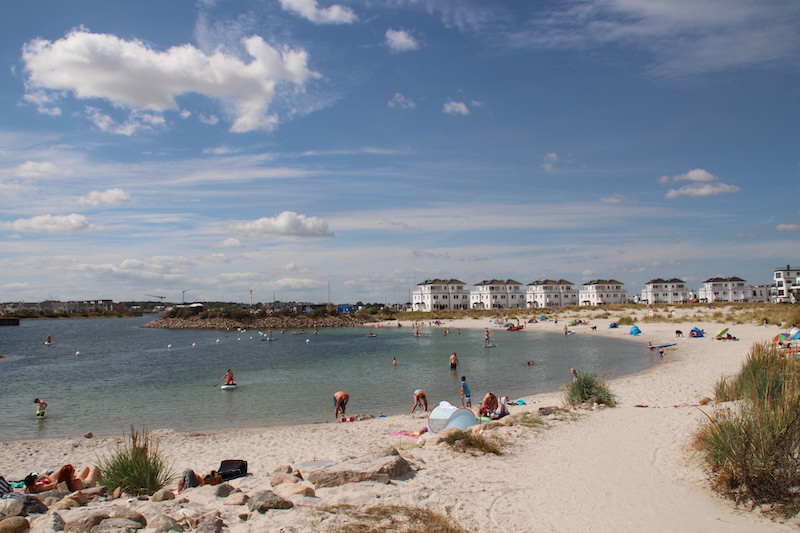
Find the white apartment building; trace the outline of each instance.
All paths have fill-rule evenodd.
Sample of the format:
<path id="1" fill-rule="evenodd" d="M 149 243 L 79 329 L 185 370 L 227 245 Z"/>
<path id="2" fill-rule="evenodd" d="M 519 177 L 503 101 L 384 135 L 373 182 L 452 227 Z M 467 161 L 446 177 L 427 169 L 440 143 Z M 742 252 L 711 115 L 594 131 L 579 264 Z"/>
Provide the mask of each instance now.
<path id="1" fill-rule="evenodd" d="M 656 278 L 647 282 L 641 293 L 641 303 L 650 304 L 667 304 L 686 303 L 690 301 L 693 297 L 692 291 L 686 288 L 685 281 L 675 278 L 665 280 L 660 278 Z"/>
<path id="2" fill-rule="evenodd" d="M 431 279 L 418 284 L 416 289 L 412 294 L 412 304 L 413 310 L 420 311 L 429 311 L 445 309 L 468 309 L 470 304 L 470 293 L 465 287 L 464 282 L 456 279 L 445 280 L 435 279 Z"/>
<path id="3" fill-rule="evenodd" d="M 628 298 L 626 290 L 622 288 L 623 283 L 612 279 L 608 280 L 596 279 L 583 284 L 584 288 L 579 291 L 579 300 L 581 306 L 591 306 L 620 304 L 627 303 Z"/>
<path id="4" fill-rule="evenodd" d="M 775 303 L 796 303 L 800 301 L 800 267 L 792 267 L 787 264 L 785 268 L 781 267 L 775 269 L 773 279 L 773 286 L 771 289 L 771 300 Z"/>
<path id="5" fill-rule="evenodd" d="M 547 280 L 535 280 L 527 285 L 526 294 L 526 306 L 530 308 L 550 307 L 574 305 L 578 305 L 578 290 L 574 289 L 574 283 L 560 278 L 558 281 L 546 279 Z"/>
<path id="6" fill-rule="evenodd" d="M 752 288 L 745 285 L 745 280 L 734 276 L 732 277 L 713 277 L 703 282 L 702 286 L 698 291 L 698 297 L 699 301 L 708 303 L 719 302 L 744 302 L 751 301 L 752 295 Z"/>
<path id="7" fill-rule="evenodd" d="M 475 284 L 469 296 L 470 308 L 475 309 L 488 309 L 521 308 L 525 307 L 525 292 L 521 283 L 510 279 L 508 280 L 485 280 Z"/>

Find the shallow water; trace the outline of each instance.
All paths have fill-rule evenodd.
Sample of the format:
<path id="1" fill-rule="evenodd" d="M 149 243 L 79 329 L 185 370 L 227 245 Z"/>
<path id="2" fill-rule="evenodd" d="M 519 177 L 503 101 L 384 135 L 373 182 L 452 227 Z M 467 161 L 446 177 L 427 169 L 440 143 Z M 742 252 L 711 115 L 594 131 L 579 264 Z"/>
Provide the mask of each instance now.
<path id="1" fill-rule="evenodd" d="M 414 337 L 412 327 L 376 329 L 377 338 L 368 338 L 366 328 L 327 329 L 298 335 L 274 333 L 275 342 L 265 342 L 259 331 L 233 332 L 196 330 L 164 330 L 139 327 L 153 317 L 59 320 L 24 320 L 19 327 L 0 327 L 0 373 L 6 385 L 0 389 L 0 440 L 78 436 L 88 433 L 120 435 L 132 425 L 193 431 L 322 422 L 332 419 L 332 393 L 342 389 L 351 393 L 348 415 L 410 412 L 412 392 L 419 387 L 426 391 L 430 405 L 445 400 L 460 406 L 460 376 L 467 376 L 475 404 L 489 391 L 512 398 L 553 390 L 569 381 L 571 366 L 583 371 L 594 370 L 607 378 L 635 372 L 652 365 L 647 349 L 635 342 L 579 334 L 567 336 L 554 332 L 552 324 L 532 324 L 519 332 L 491 329 L 496 348 L 483 348 L 483 328 L 444 335 L 444 328 L 421 328 L 422 337 Z M 219 390 L 220 379 L 227 368 L 233 368 L 239 388 L 233 392 Z M 46 420 L 35 419 L 33 399 L 39 397 L 48 403 Z M 457 372 L 450 372 L 448 358 L 456 350 L 461 363 Z M 52 334 L 54 346 L 43 345 L 46 336 Z M 396 357 L 399 365 L 392 367 L 392 357 Z"/>

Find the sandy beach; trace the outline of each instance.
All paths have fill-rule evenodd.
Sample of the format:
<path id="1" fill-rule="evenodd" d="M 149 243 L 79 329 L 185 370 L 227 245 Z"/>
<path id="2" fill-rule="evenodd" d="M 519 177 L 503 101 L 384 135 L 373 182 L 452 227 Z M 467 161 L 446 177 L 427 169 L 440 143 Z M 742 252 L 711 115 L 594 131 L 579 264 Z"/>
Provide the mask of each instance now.
<path id="1" fill-rule="evenodd" d="M 639 374 L 613 379 L 608 384 L 619 400 L 618 408 L 566 411 L 546 419 L 542 428 L 513 425 L 488 429 L 484 432 L 505 442 L 502 455 L 473 455 L 397 433 L 422 429 L 427 421 L 425 412 L 352 422 L 201 433 L 156 432 L 161 451 L 177 474 L 189 467 L 202 475 L 217 467 L 222 459 L 248 460 L 250 475 L 229 482 L 248 495 L 270 489 L 294 502 L 294 509 L 251 513 L 246 506 L 225 504 L 213 494 L 214 487 L 200 487 L 183 492 L 177 499 L 158 503 L 123 498 L 112 502 L 92 502 L 86 507 L 61 512 L 66 521 L 72 515 L 115 504 L 128 505 L 150 520 L 163 513 L 176 519 L 193 515 L 218 515 L 230 532 L 295 531 L 340 531 L 345 519 L 321 508 L 342 504 L 361 506 L 394 505 L 421 507 L 444 514 L 469 532 L 530 532 L 709 531 L 744 532 L 796 530 L 798 525 L 777 523 L 755 511 L 740 509 L 712 492 L 690 445 L 693 432 L 714 406 L 699 406 L 700 399 L 713 396 L 713 386 L 721 376 L 736 373 L 753 342 L 769 341 L 780 329 L 774 327 L 693 322 L 689 320 L 679 323 L 638 322 L 643 333 L 634 339 L 644 345 L 676 342 L 652 368 Z M 320 460 L 339 462 L 392 447 L 398 449 L 401 456 L 414 466 L 414 474 L 390 483 L 364 482 L 315 489 L 315 496 L 289 495 L 284 486 L 270 487 L 270 477 L 278 467 Z M 122 436 L 0 442 L 0 474 L 13 481 L 31 472 L 55 469 L 68 462 L 78 467 L 96 463 L 122 441 Z M 592 319 L 591 311 L 582 313 L 597 330 L 585 325 L 571 327 L 575 334 L 630 338 L 627 326 L 609 330 L 610 318 Z M 540 407 L 564 405 L 561 391 L 526 397 L 526 405 L 513 406 L 510 413 L 537 412 Z M 711 337 L 674 339 L 676 328 L 687 334 L 696 325 L 711 335 L 725 325 L 740 341 L 718 341 Z M 447 321 L 448 328 L 489 328 L 488 319 Z M 544 322 L 526 327 L 560 332 L 570 319 L 564 315 L 558 323 Z M 487 391 L 473 391 L 478 400 Z"/>

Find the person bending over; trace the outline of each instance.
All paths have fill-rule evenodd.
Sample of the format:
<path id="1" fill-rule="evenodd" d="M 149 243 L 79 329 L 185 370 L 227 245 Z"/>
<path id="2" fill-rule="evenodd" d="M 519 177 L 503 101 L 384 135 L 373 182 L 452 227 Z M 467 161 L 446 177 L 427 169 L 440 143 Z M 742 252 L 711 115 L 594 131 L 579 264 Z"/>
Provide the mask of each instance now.
<path id="1" fill-rule="evenodd" d="M 334 418 L 338 418 L 340 413 L 343 417 L 346 411 L 346 407 L 349 400 L 349 394 L 343 391 L 337 391 L 333 396 L 334 400 L 335 410 Z"/>
<path id="2" fill-rule="evenodd" d="M 424 391 L 422 389 L 418 389 L 414 391 L 413 400 L 415 401 L 410 414 L 413 414 L 417 407 L 423 407 L 426 412 L 428 411 L 428 407 L 427 398 Z"/>

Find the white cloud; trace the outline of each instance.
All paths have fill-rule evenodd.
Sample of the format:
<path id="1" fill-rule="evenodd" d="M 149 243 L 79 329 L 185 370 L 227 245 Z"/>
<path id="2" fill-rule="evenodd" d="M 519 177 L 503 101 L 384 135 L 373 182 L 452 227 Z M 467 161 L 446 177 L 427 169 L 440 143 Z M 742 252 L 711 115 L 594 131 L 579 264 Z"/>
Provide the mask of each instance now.
<path id="1" fill-rule="evenodd" d="M 614 205 L 621 203 L 625 200 L 624 196 L 620 194 L 614 194 L 614 195 L 603 197 L 600 200 L 601 202 Z"/>
<path id="2" fill-rule="evenodd" d="M 408 109 L 413 109 L 416 105 L 414 101 L 400 93 L 396 93 L 388 103 L 389 107 L 395 108 Z"/>
<path id="3" fill-rule="evenodd" d="M 88 221 L 85 216 L 73 213 L 65 216 L 41 215 L 26 219 L 20 219 L 10 222 L 4 223 L 3 226 L 16 231 L 35 233 L 61 233 L 86 231 L 94 228 Z"/>
<path id="4" fill-rule="evenodd" d="M 52 116 L 61 116 L 61 108 L 51 105 L 57 100 L 57 96 L 48 93 L 44 91 L 33 91 L 24 95 L 25 100 L 36 105 L 38 112 Z"/>
<path id="5" fill-rule="evenodd" d="M 242 247 L 242 242 L 238 239 L 234 238 L 226 238 L 214 247 L 221 248 L 233 248 Z"/>
<path id="6" fill-rule="evenodd" d="M 684 181 L 691 181 L 692 183 L 676 189 L 670 189 L 665 196 L 668 200 L 683 196 L 700 197 L 713 196 L 725 193 L 732 193 L 741 190 L 738 186 L 726 184 L 719 181 L 719 178 L 703 169 L 695 169 L 683 174 L 672 176 L 662 176 L 657 180 L 663 184 Z"/>
<path id="7" fill-rule="evenodd" d="M 114 188 L 103 191 L 91 191 L 87 196 L 80 198 L 80 202 L 84 204 L 96 206 L 105 204 L 112 205 L 127 203 L 131 202 L 131 196 L 123 190 L 118 188 Z"/>
<path id="8" fill-rule="evenodd" d="M 319 280 L 294 278 L 282 278 L 274 282 L 274 286 L 278 289 L 289 290 L 314 290 L 324 286 L 326 283 Z"/>
<path id="9" fill-rule="evenodd" d="M 555 165 L 560 159 L 557 153 L 549 153 L 545 155 L 543 164 L 541 166 L 546 172 L 550 173 L 555 171 Z"/>
<path id="10" fill-rule="evenodd" d="M 565 2 L 558 10 L 543 10 L 541 17 L 530 22 L 526 30 L 512 35 L 512 42 L 518 45 L 581 49 L 602 45 L 616 45 L 650 52 L 653 62 L 652 73 L 661 76 L 678 76 L 743 67 L 793 64 L 800 50 L 800 41 L 796 27 L 800 4 L 781 0 L 757 2 L 746 0 L 680 0 L 664 1 L 642 0 L 588 0 L 584 2 Z"/>
<path id="11" fill-rule="evenodd" d="M 469 115 L 470 113 L 469 108 L 462 102 L 449 101 L 444 104 L 443 108 L 443 112 L 449 114 L 454 114 Z"/>
<path id="12" fill-rule="evenodd" d="M 312 22 L 324 24 L 348 24 L 353 22 L 358 18 L 351 9 L 335 4 L 326 8 L 320 8 L 315 0 L 280 0 L 282 8 L 287 11 L 293 12 Z"/>
<path id="13" fill-rule="evenodd" d="M 800 231 L 800 225 L 796 224 L 778 224 L 776 228 L 779 231 L 789 232 Z"/>
<path id="14" fill-rule="evenodd" d="M 16 177 L 33 179 L 59 176 L 69 174 L 69 172 L 60 169 L 50 162 L 41 162 L 27 161 L 14 168 L 11 172 Z"/>
<path id="15" fill-rule="evenodd" d="M 51 95 L 69 91 L 78 99 L 106 99 L 115 106 L 134 110 L 125 125 L 119 126 L 98 111 L 88 113 L 96 126 L 104 131 L 127 134 L 141 128 L 163 124 L 164 120 L 160 113 L 180 110 L 174 98 L 187 93 L 197 93 L 220 100 L 235 116 L 229 131 L 238 132 L 273 129 L 279 119 L 269 111 L 278 83 L 289 82 L 301 87 L 310 79 L 319 76 L 307 68 L 307 53 L 302 50 L 276 50 L 257 35 L 243 39 L 242 44 L 252 60 L 248 63 L 218 50 L 209 56 L 189 44 L 158 51 L 139 41 L 126 41 L 110 34 L 95 34 L 77 30 L 56 41 L 38 39 L 27 43 L 23 49 L 23 59 L 28 76 L 27 89 L 30 94 L 48 90 Z"/>
<path id="16" fill-rule="evenodd" d="M 385 37 L 387 46 L 393 51 L 400 52 L 419 49 L 419 42 L 410 34 L 403 30 L 396 30 L 390 29 L 386 31 Z"/>
<path id="17" fill-rule="evenodd" d="M 248 236 L 263 237 L 272 235 L 276 236 L 303 237 L 309 238 L 318 237 L 329 237 L 333 236 L 327 221 L 316 217 L 308 217 L 289 211 L 285 211 L 275 217 L 269 218 L 265 217 L 249 222 L 244 222 L 231 224 L 230 229 Z"/>

